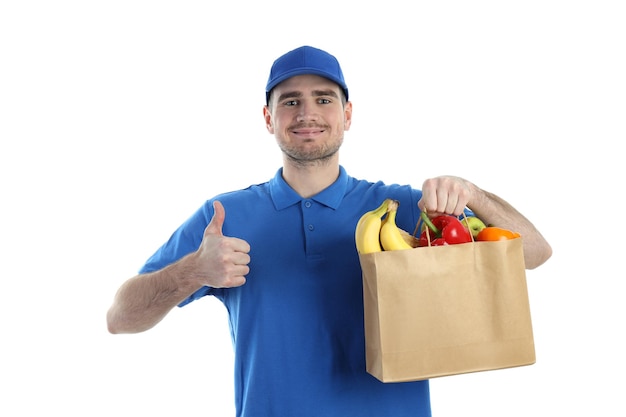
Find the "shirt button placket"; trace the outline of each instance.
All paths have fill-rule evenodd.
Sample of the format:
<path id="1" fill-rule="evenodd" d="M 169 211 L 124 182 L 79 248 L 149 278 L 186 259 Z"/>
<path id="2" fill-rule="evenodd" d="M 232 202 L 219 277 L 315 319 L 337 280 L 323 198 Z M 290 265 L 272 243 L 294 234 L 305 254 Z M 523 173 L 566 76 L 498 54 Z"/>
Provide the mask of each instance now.
<path id="1" fill-rule="evenodd" d="M 304 202 L 304 207 L 307 208 L 307 209 L 312 207 L 312 202 L 308 200 Z M 315 227 L 314 226 L 314 225 L 310 223 L 307 225 L 307 229 L 310 231 L 313 231 Z"/>

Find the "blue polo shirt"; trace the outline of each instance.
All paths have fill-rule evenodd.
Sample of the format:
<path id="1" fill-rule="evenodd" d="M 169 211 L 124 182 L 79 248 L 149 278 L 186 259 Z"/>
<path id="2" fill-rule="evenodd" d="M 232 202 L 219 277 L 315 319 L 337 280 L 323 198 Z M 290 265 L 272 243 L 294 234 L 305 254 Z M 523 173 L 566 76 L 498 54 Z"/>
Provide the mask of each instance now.
<path id="1" fill-rule="evenodd" d="M 197 210 L 146 263 L 140 272 L 158 270 L 198 248 L 205 229 L 213 215 L 212 202 L 219 199 L 225 207 L 224 235 L 245 239 L 250 245 L 250 272 L 245 285 L 228 289 L 202 288 L 180 303 L 180 307 L 204 296 L 216 296 L 227 308 L 235 358 L 235 396 L 237 417 L 418 417 L 431 415 L 428 381 L 383 383 L 366 372 L 364 336 L 362 277 L 354 240 L 355 225 L 362 214 L 379 206 L 386 197 L 400 201 L 397 224 L 411 233 L 420 215 L 417 204 L 422 192 L 405 185 L 387 185 L 381 182 L 374 183 L 349 177 L 342 166 L 340 175 L 332 185 L 314 197 L 302 198 L 282 179 L 282 169 L 268 182 L 216 196 Z"/>

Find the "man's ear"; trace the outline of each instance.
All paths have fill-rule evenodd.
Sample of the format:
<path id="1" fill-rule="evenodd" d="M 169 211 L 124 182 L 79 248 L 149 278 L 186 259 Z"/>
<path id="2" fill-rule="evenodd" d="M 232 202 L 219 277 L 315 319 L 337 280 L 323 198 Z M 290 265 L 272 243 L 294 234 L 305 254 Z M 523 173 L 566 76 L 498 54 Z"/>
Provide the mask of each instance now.
<path id="1" fill-rule="evenodd" d="M 348 131 L 351 125 L 352 117 L 352 102 L 348 101 L 345 105 L 344 110 L 344 131 Z"/>
<path id="2" fill-rule="evenodd" d="M 272 120 L 272 116 L 268 106 L 266 104 L 263 108 L 263 114 L 265 121 L 267 131 L 273 135 L 274 131 Z"/>

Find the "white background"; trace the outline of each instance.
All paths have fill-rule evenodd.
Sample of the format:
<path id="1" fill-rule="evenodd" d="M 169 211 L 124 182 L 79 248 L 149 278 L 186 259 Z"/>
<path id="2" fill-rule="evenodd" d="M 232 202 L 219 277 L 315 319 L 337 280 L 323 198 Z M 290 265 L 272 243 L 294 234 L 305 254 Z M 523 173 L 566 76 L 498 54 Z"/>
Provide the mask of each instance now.
<path id="1" fill-rule="evenodd" d="M 625 371 L 623 231 L 625 113 L 626 109 L 625 15 L 618 1 L 458 1 L 413 3 L 409 11 L 407 2 L 273 1 L 260 2 L 142 1 L 23 1 L 3 1 L 0 6 L 0 182 L 1 330 L 0 381 L 3 387 L 0 416 L 62 415 L 66 416 L 233 415 L 232 356 L 225 310 L 211 297 L 174 311 L 154 329 L 138 335 L 109 335 L 104 316 L 115 292 L 202 202 L 215 194 L 268 180 L 280 165 L 279 150 L 263 125 L 264 87 L 272 60 L 303 43 L 326 49 L 340 58 L 354 104 L 354 119 L 342 152 L 342 163 L 354 177 L 421 185 L 425 178 L 443 174 L 461 175 L 510 201 L 539 227 L 555 249 L 547 264 L 527 273 L 538 363 L 527 367 L 431 380 L 434 416 L 625 415 L 622 378 Z"/>

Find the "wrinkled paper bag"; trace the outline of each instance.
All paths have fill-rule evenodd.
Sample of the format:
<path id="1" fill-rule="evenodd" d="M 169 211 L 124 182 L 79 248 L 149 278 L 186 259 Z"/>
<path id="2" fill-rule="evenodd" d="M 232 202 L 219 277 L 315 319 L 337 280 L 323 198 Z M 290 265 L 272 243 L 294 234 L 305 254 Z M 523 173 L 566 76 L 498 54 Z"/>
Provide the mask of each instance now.
<path id="1" fill-rule="evenodd" d="M 367 372 L 384 382 L 412 381 L 457 374 L 521 366 L 535 363 L 535 352 L 521 238 L 503 241 L 481 242 L 390 251 L 359 255 L 363 277 Z"/>

